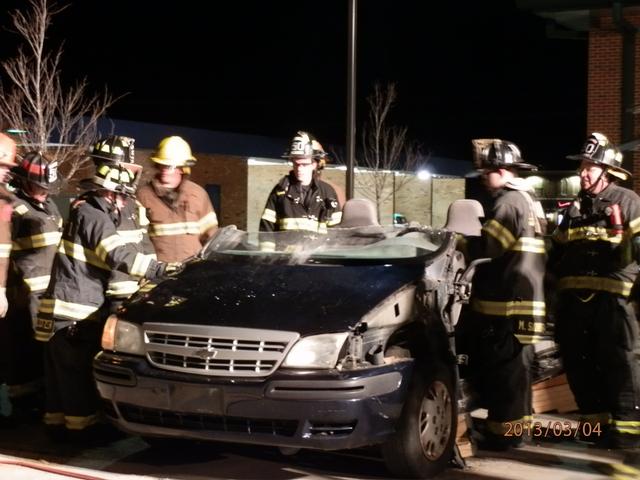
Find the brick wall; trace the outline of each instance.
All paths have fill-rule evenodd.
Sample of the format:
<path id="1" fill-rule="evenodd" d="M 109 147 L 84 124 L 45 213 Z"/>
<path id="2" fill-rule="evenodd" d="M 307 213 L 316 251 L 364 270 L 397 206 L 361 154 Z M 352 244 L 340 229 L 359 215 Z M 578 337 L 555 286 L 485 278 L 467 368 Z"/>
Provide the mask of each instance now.
<path id="1" fill-rule="evenodd" d="M 601 132 L 608 136 L 611 141 L 618 143 L 622 141 L 622 115 L 623 37 L 612 20 L 611 10 L 599 10 L 592 12 L 592 21 L 589 36 L 588 93 L 587 134 L 597 131 Z M 625 152 L 624 166 L 634 173 L 634 177 L 632 186 L 636 191 L 640 191 L 640 155 Z M 634 105 L 640 104 L 640 34 L 636 34 L 635 49 L 635 92 Z M 624 8 L 624 20 L 640 28 L 640 7 Z M 640 137 L 640 118 L 635 117 L 634 138 Z"/>
<path id="2" fill-rule="evenodd" d="M 192 180 L 201 185 L 212 184 L 220 186 L 221 215 L 219 215 L 219 222 L 222 226 L 233 224 L 241 229 L 245 229 L 248 212 L 248 182 L 248 168 L 246 158 L 226 155 L 197 154 L 198 163 L 192 170 Z"/>

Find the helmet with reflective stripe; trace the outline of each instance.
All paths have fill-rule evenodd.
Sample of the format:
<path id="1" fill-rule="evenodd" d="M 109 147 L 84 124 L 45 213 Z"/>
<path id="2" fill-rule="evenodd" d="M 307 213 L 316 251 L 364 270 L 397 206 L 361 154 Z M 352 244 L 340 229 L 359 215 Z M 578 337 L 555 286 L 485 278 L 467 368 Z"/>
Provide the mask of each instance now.
<path id="1" fill-rule="evenodd" d="M 142 166 L 135 163 L 135 139 L 130 137 L 123 136 L 111 135 L 97 141 L 94 146 L 90 155 L 97 167 L 107 162 L 117 164 L 130 171 L 134 177 L 134 182 L 136 186 L 141 176 Z"/>
<path id="2" fill-rule="evenodd" d="M 0 133 L 0 164 L 7 166 L 13 167 L 17 165 L 16 158 L 16 144 L 14 140 L 10 137 L 4 133 Z"/>
<path id="3" fill-rule="evenodd" d="M 472 143 L 474 151 L 473 162 L 475 170 L 481 170 L 505 168 L 514 169 L 533 170 L 537 170 L 536 166 L 523 162 L 520 150 L 517 145 L 512 142 L 499 139 L 473 139 Z"/>
<path id="4" fill-rule="evenodd" d="M 190 167 L 196 164 L 196 159 L 192 154 L 189 144 L 182 138 L 178 136 L 172 136 L 162 139 L 149 159 L 157 164 L 178 167 Z"/>
<path id="5" fill-rule="evenodd" d="M 310 158 L 318 162 L 318 169 L 323 168 L 328 158 L 328 154 L 324 150 L 321 144 L 316 140 L 314 136 L 307 132 L 299 130 L 293 138 L 289 149 L 281 156 L 284 158 L 293 160 L 297 158 Z"/>
<path id="6" fill-rule="evenodd" d="M 94 145 L 90 155 L 94 160 L 99 162 L 106 161 L 118 163 L 135 163 L 135 151 L 134 147 L 135 139 L 123 136 L 112 135 L 97 141 Z"/>
<path id="7" fill-rule="evenodd" d="M 581 161 L 585 160 L 601 166 L 609 173 L 614 176 L 623 180 L 632 176 L 632 173 L 622 167 L 623 156 L 620 150 L 604 135 L 595 131 L 588 137 L 579 154 L 566 156 L 567 159 Z"/>
<path id="8" fill-rule="evenodd" d="M 120 164 L 115 164 L 111 162 L 106 162 L 96 165 L 96 171 L 92 178 L 82 180 L 79 185 L 83 188 L 90 190 L 105 190 L 129 196 L 134 196 L 136 188 L 135 177 L 133 173 L 125 166 Z"/>
<path id="9" fill-rule="evenodd" d="M 12 171 L 14 178 L 24 181 L 32 183 L 40 187 L 52 191 L 59 189 L 60 181 L 57 170 L 58 168 L 58 163 L 54 161 L 50 161 L 36 150 L 25 154 L 18 166 L 13 168 Z"/>

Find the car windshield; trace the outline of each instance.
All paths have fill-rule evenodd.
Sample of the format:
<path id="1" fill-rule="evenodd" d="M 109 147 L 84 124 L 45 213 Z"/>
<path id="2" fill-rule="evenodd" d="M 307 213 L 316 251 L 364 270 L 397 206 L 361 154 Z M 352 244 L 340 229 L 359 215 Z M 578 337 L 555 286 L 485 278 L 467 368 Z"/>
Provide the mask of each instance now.
<path id="1" fill-rule="evenodd" d="M 423 262 L 429 257 L 437 256 L 450 239 L 452 233 L 444 230 L 427 227 L 413 227 L 402 230 L 380 227 L 330 228 L 327 234 L 316 234 L 305 232 L 247 232 L 224 226 L 205 246 L 199 256 L 203 259 L 223 261 L 282 262 L 293 264 L 334 263 L 346 264 L 353 263 L 392 263 Z"/>

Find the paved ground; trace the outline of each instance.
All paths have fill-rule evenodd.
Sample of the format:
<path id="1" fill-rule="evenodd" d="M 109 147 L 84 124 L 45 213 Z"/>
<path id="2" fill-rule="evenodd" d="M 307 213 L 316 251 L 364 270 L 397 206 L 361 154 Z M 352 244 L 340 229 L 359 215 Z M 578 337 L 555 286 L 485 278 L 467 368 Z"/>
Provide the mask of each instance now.
<path id="1" fill-rule="evenodd" d="M 377 480 L 390 478 L 375 448 L 341 452 L 323 452 L 303 451 L 293 457 L 284 457 L 276 448 L 226 444 L 200 444 L 184 443 L 165 450 L 151 449 L 141 438 L 128 436 L 109 430 L 102 441 L 92 445 L 76 445 L 50 441 L 39 423 L 33 422 L 20 428 L 0 430 L 0 480 L 28 480 L 78 478 L 89 480 L 135 480 L 147 478 L 160 478 L 184 480 L 225 479 L 239 480 L 268 478 L 276 480 L 315 479 L 364 479 Z M 613 478 L 617 480 L 640 479 L 640 452 L 626 452 L 599 450 L 571 440 L 561 442 L 546 440 L 504 453 L 478 451 L 478 456 L 467 459 L 467 469 L 450 469 L 439 476 L 438 480 L 525 480 L 580 480 Z M 561 417 L 546 417 L 553 420 Z"/>

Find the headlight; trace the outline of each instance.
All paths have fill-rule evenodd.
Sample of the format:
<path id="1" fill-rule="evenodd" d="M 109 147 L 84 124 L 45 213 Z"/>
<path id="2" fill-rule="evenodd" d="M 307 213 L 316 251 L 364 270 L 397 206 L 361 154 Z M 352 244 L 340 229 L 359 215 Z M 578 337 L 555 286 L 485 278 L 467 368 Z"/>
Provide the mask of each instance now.
<path id="1" fill-rule="evenodd" d="M 338 356 L 349 333 L 345 333 L 329 334 L 325 334 L 307 337 L 300 339 L 289 352 L 283 364 L 284 367 L 299 368 L 334 368 L 338 360 Z"/>
<path id="2" fill-rule="evenodd" d="M 128 322 L 118 318 L 117 315 L 110 315 L 107 320 L 104 327 L 101 344 L 103 349 L 117 352 L 134 354 L 139 355 L 144 355 L 145 351 L 144 346 L 144 338 L 142 329 L 139 325 Z"/>

